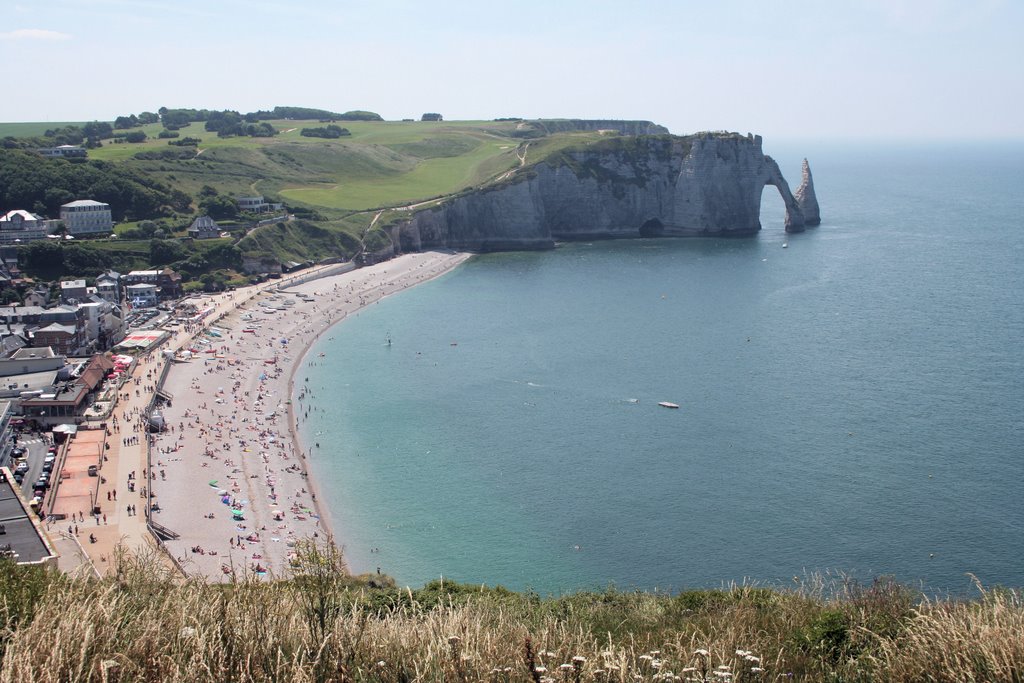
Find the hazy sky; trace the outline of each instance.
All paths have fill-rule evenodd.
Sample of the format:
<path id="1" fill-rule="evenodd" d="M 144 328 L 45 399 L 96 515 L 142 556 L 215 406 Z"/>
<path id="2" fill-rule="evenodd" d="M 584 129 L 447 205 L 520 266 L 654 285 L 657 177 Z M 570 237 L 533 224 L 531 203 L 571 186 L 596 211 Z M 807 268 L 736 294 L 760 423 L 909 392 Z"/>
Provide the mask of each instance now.
<path id="1" fill-rule="evenodd" d="M 652 119 L 677 133 L 724 129 L 782 138 L 987 138 L 1024 137 L 1024 3 L 1020 0 L 631 0 L 513 0 L 384 0 L 356 3 L 345 0 L 0 0 L 0 121 L 112 120 L 115 116 L 166 107 L 226 108 L 247 111 L 291 104 L 336 110 L 369 109 L 393 120 L 438 111 L 448 119 L 489 119 L 502 116 Z"/>

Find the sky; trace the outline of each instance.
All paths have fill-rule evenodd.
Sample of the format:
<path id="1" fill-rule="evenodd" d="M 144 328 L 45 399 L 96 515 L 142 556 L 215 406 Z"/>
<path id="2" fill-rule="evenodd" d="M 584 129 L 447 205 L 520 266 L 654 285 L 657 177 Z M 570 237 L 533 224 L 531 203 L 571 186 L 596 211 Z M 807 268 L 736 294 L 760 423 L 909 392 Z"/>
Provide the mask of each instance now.
<path id="1" fill-rule="evenodd" d="M 164 106 L 253 111 L 281 105 L 379 112 L 385 119 L 418 118 L 423 112 L 439 112 L 448 120 L 491 119 L 499 117 L 648 119 L 681 134 L 704 130 L 751 132 L 778 139 L 1024 139 L 1024 0 L 567 0 L 375 0 L 0 0 L 0 121 L 68 121 L 107 120 Z"/>

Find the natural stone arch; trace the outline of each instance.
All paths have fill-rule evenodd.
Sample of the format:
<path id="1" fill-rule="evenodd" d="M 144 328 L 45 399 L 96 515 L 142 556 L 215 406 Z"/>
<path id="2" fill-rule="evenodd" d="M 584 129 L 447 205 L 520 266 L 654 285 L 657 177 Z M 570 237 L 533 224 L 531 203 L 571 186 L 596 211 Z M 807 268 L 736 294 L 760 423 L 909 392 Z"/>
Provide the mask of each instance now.
<path id="1" fill-rule="evenodd" d="M 766 166 L 767 176 L 761 189 L 763 193 L 764 186 L 771 185 L 777 188 L 786 208 L 785 225 L 785 230 L 790 233 L 803 232 L 805 228 L 805 222 L 803 213 L 791 191 L 776 162 L 769 156 L 764 157 Z"/>
<path id="2" fill-rule="evenodd" d="M 639 236 L 645 238 L 664 236 L 664 224 L 657 218 L 651 218 L 642 224 L 639 229 Z"/>

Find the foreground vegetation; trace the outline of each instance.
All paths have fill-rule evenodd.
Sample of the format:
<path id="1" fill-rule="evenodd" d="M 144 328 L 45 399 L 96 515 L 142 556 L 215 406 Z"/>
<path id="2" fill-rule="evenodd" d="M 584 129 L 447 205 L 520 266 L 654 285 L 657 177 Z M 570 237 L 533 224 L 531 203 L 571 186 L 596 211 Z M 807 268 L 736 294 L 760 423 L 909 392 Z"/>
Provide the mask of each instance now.
<path id="1" fill-rule="evenodd" d="M 975 600 L 925 600 L 891 581 L 880 580 L 869 586 L 840 582 L 818 582 L 786 590 L 749 587 L 686 592 L 676 595 L 608 590 L 553 598 L 439 581 L 418 590 L 398 588 L 386 576 L 350 577 L 343 573 L 340 554 L 328 547 L 301 547 L 295 577 L 272 583 L 240 576 L 223 586 L 176 579 L 160 570 L 158 561 L 121 556 L 114 576 L 103 580 L 72 578 L 39 569 L 19 569 L 8 563 L 0 564 L 0 681 L 62 681 L 66 682 L 189 681 L 232 682 L 265 681 L 631 681 L 1024 681 L 1024 604 L 1019 593 L 1005 590 L 982 591 Z"/>

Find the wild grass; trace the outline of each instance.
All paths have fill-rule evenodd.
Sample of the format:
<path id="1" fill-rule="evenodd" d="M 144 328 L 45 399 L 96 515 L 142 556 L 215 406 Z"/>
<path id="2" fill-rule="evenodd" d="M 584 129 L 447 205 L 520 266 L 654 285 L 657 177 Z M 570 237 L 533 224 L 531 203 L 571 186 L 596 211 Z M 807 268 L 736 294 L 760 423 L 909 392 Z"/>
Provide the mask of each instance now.
<path id="1" fill-rule="evenodd" d="M 99 581 L 0 566 L 3 628 L 0 632 L 0 681 L 124 683 L 130 681 L 204 682 L 421 681 L 643 682 L 706 681 L 1020 681 L 1024 675 L 1024 606 L 1018 591 L 983 591 L 975 600 L 920 600 L 903 587 L 885 579 L 869 586 L 825 583 L 786 590 L 738 586 L 724 590 L 687 592 L 677 595 L 608 591 L 547 598 L 480 586 L 435 582 L 417 590 L 397 587 L 384 576 L 350 577 L 344 573 L 340 553 L 326 546 L 304 546 L 293 578 L 271 582 L 238 575 L 227 585 L 175 579 L 150 558 L 118 557 L 116 575 Z"/>

